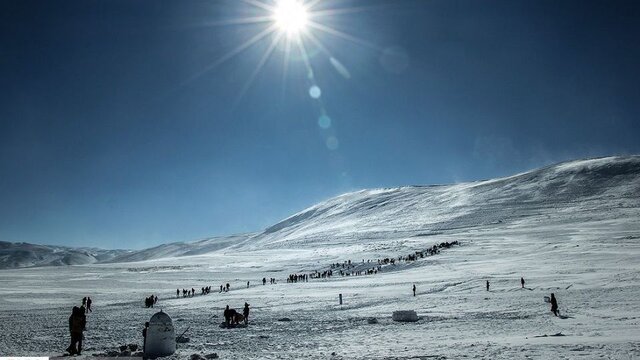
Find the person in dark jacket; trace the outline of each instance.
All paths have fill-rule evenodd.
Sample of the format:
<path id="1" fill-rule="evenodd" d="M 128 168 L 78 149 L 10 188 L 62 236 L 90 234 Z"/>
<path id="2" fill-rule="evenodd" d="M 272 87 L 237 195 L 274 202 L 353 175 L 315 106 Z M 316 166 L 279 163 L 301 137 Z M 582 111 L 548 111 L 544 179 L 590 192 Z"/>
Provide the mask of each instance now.
<path id="1" fill-rule="evenodd" d="M 87 313 L 92 312 L 91 305 L 92 305 L 92 301 L 90 297 L 87 297 L 87 306 L 86 311 Z"/>
<path id="2" fill-rule="evenodd" d="M 551 310 L 554 314 L 555 316 L 559 316 L 558 304 L 556 299 L 554 293 L 551 293 L 550 304 L 551 302 Z"/>
<path id="3" fill-rule="evenodd" d="M 416 294 L 416 287 L 414 283 L 413 288 L 413 295 L 415 298 Z"/>
<path id="4" fill-rule="evenodd" d="M 77 354 L 80 355 L 82 346 L 82 335 L 86 325 L 86 317 L 82 308 L 75 306 L 72 311 L 72 314 L 69 318 L 69 328 L 71 339 L 71 343 L 67 350 L 71 355 Z"/>
<path id="5" fill-rule="evenodd" d="M 486 282 L 486 291 L 489 291 L 490 287 L 490 284 L 488 280 Z"/>
<path id="6" fill-rule="evenodd" d="M 244 321 L 245 325 L 248 324 L 248 319 L 250 310 L 249 307 L 250 306 L 249 304 L 245 302 L 243 310 Z"/>
<path id="7" fill-rule="evenodd" d="M 225 322 L 227 326 L 230 325 L 231 321 L 231 312 L 229 306 L 230 305 L 227 305 L 224 311 L 224 314 Z"/>
<path id="8" fill-rule="evenodd" d="M 524 278 L 522 276 L 520 280 L 521 284 L 521 287 L 524 288 L 525 282 Z"/>
<path id="9" fill-rule="evenodd" d="M 145 326 L 142 332 L 143 338 L 143 354 L 147 353 L 146 352 L 146 348 L 147 334 L 149 326 L 150 325 L 149 322 L 145 322 Z"/>

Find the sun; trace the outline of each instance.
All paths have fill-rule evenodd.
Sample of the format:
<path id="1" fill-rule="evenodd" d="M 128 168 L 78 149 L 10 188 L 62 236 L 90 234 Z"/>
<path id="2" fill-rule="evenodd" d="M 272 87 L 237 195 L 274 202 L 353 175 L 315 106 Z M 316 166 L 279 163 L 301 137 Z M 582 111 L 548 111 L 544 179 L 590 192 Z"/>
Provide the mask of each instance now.
<path id="1" fill-rule="evenodd" d="M 297 35 L 305 30 L 308 19 L 308 14 L 307 10 L 303 4 L 297 0 L 277 0 L 275 8 L 273 10 L 273 20 L 280 31 L 285 33 L 290 36 Z"/>

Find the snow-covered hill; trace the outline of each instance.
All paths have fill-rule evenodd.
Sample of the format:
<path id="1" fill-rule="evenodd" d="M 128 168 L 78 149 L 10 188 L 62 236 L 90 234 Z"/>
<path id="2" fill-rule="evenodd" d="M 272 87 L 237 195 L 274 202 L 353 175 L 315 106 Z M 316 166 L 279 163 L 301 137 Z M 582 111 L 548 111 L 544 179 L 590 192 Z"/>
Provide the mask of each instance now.
<path id="1" fill-rule="evenodd" d="M 291 216 L 259 233 L 210 238 L 193 242 L 176 242 L 136 251 L 118 251 L 91 249 L 83 249 L 25 244 L 0 243 L 0 268 L 98 263 L 128 262 L 206 254 L 231 247 L 241 250 L 254 250 L 278 248 L 316 248 L 324 246 L 349 246 L 367 249 L 386 248 L 388 238 L 431 236 L 458 230 L 521 222 L 525 219 L 550 222 L 585 221 L 597 217 L 602 221 L 605 217 L 614 218 L 629 209 L 637 209 L 640 205 L 640 155 L 571 161 L 504 178 L 451 185 L 413 186 L 394 188 L 365 190 L 344 194 L 320 203 Z M 552 209 L 554 219 L 546 219 Z M 353 238 L 353 244 L 344 244 Z"/>
<path id="2" fill-rule="evenodd" d="M 80 265 L 89 264 L 108 261 L 122 254 L 128 252 L 123 250 L 109 250 L 90 248 L 74 248 L 59 246 L 36 245 L 25 243 L 12 243 L 0 241 L 0 269 L 39 266 Z"/>
<path id="3" fill-rule="evenodd" d="M 222 237 L 217 237 L 205 239 L 193 242 L 180 242 L 165 244 L 150 248 L 137 251 L 132 251 L 122 254 L 107 261 L 112 263 L 142 261 L 146 260 L 166 258 L 186 256 L 192 256 L 205 254 L 224 249 L 230 246 L 238 244 L 252 236 L 252 234 L 241 234 Z"/>
<path id="4" fill-rule="evenodd" d="M 177 353 L 168 359 L 185 359 L 214 352 L 227 359 L 453 359 L 470 358 L 501 359 L 634 359 L 640 357 L 638 332 L 640 299 L 640 156 L 626 156 L 568 162 L 504 178 L 463 184 L 358 191 L 330 199 L 292 216 L 259 233 L 164 245 L 144 250 L 127 252 L 91 265 L 5 269 L 0 274 L 0 324 L 8 324 L 0 342 L 0 354 L 42 356 L 62 353 L 68 344 L 69 309 L 87 295 L 93 299 L 94 311 L 88 315 L 83 358 L 105 355 L 127 343 L 142 344 L 141 329 L 159 307 L 173 318 L 177 333 L 185 331 L 191 341 L 179 344 Z M 246 301 L 252 307 L 248 328 L 224 329 L 218 327 L 225 305 L 240 309 Z M 460 244 L 432 255 L 405 261 L 406 256 L 440 243 L 458 240 Z M 286 282 L 288 274 L 321 272 L 332 268 L 335 276 L 294 283 Z M 415 323 L 395 323 L 390 316 L 395 310 L 415 310 L 421 320 Z M 561 317 L 554 316 L 543 298 L 553 293 L 557 296 Z M 160 299 L 155 308 L 143 308 L 143 299 L 154 293 Z M 195 297 L 176 296 L 176 289 L 195 289 Z M 212 294 L 200 295 L 202 287 L 213 286 Z M 215 291 L 220 285 L 229 283 L 230 292 Z M 393 265 L 381 260 L 387 258 L 398 260 Z M 374 274 L 359 271 L 375 268 Z"/>
<path id="5" fill-rule="evenodd" d="M 572 217 L 576 220 L 583 220 L 595 216 L 616 217 L 616 210 L 627 208 L 637 208 L 640 204 L 640 156 L 627 156 L 574 161 L 559 164 L 505 178 L 452 185 L 407 187 L 358 191 L 339 196 L 306 209 L 270 227 L 257 237 L 251 245 L 257 247 L 317 246 L 321 244 L 330 244 L 356 234 L 360 241 L 373 242 L 387 238 L 387 233 L 401 233 L 414 234 L 418 232 L 425 236 L 442 233 L 454 229 L 480 227 L 492 224 L 516 222 L 528 217 L 536 217 L 552 209 L 560 216 Z"/>

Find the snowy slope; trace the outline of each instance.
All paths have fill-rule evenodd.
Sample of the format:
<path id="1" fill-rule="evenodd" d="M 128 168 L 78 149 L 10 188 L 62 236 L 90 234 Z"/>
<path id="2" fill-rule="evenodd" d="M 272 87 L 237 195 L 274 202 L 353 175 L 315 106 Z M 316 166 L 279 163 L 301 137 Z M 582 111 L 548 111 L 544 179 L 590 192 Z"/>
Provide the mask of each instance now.
<path id="1" fill-rule="evenodd" d="M 569 359 L 635 359 L 640 357 L 640 206 L 639 198 L 640 156 L 629 156 L 569 162 L 501 179 L 462 184 L 359 191 L 331 199 L 292 216 L 258 234 L 167 245 L 122 255 L 121 262 L 6 270 L 0 271 L 0 324 L 7 325 L 0 340 L 0 355 L 60 355 L 68 344 L 67 318 L 71 307 L 88 295 L 94 300 L 94 312 L 89 314 L 83 356 L 88 359 L 130 343 L 142 344 L 141 327 L 159 307 L 173 318 L 178 333 L 186 330 L 191 342 L 180 344 L 172 359 L 188 359 L 193 354 L 217 353 L 223 359 Z M 336 277 L 292 284 L 284 281 L 288 274 L 326 270 L 332 264 L 353 260 L 355 270 L 378 265 L 379 258 L 403 256 L 441 242 L 459 240 L 461 245 L 416 261 L 385 265 L 374 275 Z M 225 305 L 241 308 L 245 301 L 252 305 L 250 324 L 246 329 L 219 329 Z M 188 298 L 176 297 L 176 290 L 212 286 L 214 290 L 228 282 L 232 291 Z M 393 310 L 415 310 L 421 320 L 415 323 L 397 323 L 390 320 Z M 553 292 L 558 299 L 562 317 L 553 316 L 543 298 Z M 161 299 L 155 310 L 143 308 L 143 299 L 153 293 Z M 277 284 L 262 285 L 261 278 L 276 278 Z M 526 278 L 526 288 L 520 287 L 520 276 Z M 338 294 L 343 294 L 344 304 L 338 305 Z M 485 290 L 485 281 L 492 283 L 490 291 Z M 286 316 L 291 322 L 277 321 Z"/>
<path id="2" fill-rule="evenodd" d="M 419 186 L 366 190 L 345 194 L 320 203 L 291 216 L 259 233 L 210 238 L 193 242 L 176 242 L 136 251 L 114 251 L 91 249 L 76 249 L 26 244 L 0 243 L 0 269 L 18 267 L 140 261 L 155 259 L 197 255 L 218 251 L 232 246 L 239 249 L 262 249 L 300 247 L 314 248 L 342 244 L 349 238 L 358 239 L 349 245 L 359 248 L 385 248 L 388 237 L 415 236 L 431 236 L 446 233 L 456 229 L 468 229 L 501 223 L 513 223 L 528 217 L 535 217 L 552 209 L 558 212 L 558 216 L 567 216 L 579 221 L 591 218 L 594 212 L 603 211 L 599 216 L 615 217 L 617 212 L 605 210 L 637 207 L 640 202 L 640 156 L 627 156 L 571 161 L 500 179 L 450 185 Z"/>
<path id="3" fill-rule="evenodd" d="M 357 233 L 359 238 L 372 242 L 385 238 L 388 233 L 420 233 L 424 236 L 446 232 L 455 229 L 479 227 L 499 223 L 509 223 L 553 209 L 568 215 L 591 217 L 590 212 L 612 208 L 637 207 L 640 202 L 640 156 L 614 157 L 568 162 L 501 179 L 451 185 L 407 187 L 358 191 L 337 197 L 311 207 L 272 226 L 255 239 L 255 247 L 317 246 L 321 244 L 328 244 Z M 614 216 L 612 212 L 601 216 Z"/>
<path id="4" fill-rule="evenodd" d="M 224 249 L 230 246 L 238 244 L 250 237 L 253 234 L 242 234 L 229 236 L 209 238 L 193 242 L 180 242 L 165 244 L 147 249 L 136 251 L 131 251 L 104 262 L 131 262 L 165 258 L 200 255 Z"/>

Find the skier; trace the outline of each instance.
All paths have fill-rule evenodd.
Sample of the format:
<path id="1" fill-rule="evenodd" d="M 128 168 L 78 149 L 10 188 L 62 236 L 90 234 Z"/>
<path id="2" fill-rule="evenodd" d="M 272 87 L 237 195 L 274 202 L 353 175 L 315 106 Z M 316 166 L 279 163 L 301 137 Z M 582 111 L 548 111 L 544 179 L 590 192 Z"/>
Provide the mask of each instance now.
<path id="1" fill-rule="evenodd" d="M 249 307 L 250 305 L 246 302 L 245 301 L 243 312 L 245 325 L 248 324 L 248 319 L 250 310 Z"/>
<path id="2" fill-rule="evenodd" d="M 551 293 L 550 304 L 551 302 L 551 310 L 554 314 L 555 316 L 559 316 L 558 304 L 556 299 L 554 293 Z"/>
<path id="3" fill-rule="evenodd" d="M 524 288 L 525 282 L 524 278 L 522 276 L 520 280 L 521 284 L 521 287 Z"/>
<path id="4" fill-rule="evenodd" d="M 490 285 L 489 281 L 487 279 L 486 284 L 486 291 L 489 291 Z"/>
<path id="5" fill-rule="evenodd" d="M 72 311 L 72 314 L 69 318 L 69 328 L 71 340 L 71 343 L 67 349 L 68 352 L 72 355 L 76 354 L 80 355 L 82 346 L 82 332 L 84 331 L 86 324 L 86 317 L 83 308 L 79 308 L 75 306 Z"/>
<path id="6" fill-rule="evenodd" d="M 86 311 L 87 313 L 92 312 L 92 311 L 91 307 L 92 301 L 90 297 L 87 297 L 87 306 Z"/>
<path id="7" fill-rule="evenodd" d="M 413 288 L 413 295 L 415 298 L 416 294 L 416 287 L 414 283 Z"/>

